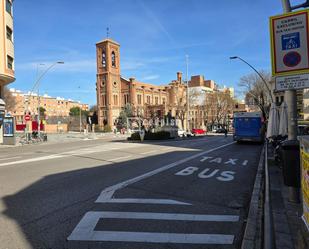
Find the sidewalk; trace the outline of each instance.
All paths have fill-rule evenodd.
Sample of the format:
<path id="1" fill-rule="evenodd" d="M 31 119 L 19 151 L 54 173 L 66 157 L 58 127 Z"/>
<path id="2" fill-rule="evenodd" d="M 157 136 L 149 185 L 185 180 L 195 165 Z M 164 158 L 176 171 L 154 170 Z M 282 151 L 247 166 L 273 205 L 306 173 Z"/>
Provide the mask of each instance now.
<path id="1" fill-rule="evenodd" d="M 309 249 L 309 239 L 308 234 L 304 235 L 303 223 L 301 219 L 302 213 L 302 203 L 293 203 L 288 201 L 288 187 L 284 185 L 283 181 L 282 172 L 280 168 L 275 162 L 273 158 L 273 154 L 271 146 L 269 147 L 269 154 L 268 158 L 270 182 L 271 200 L 273 218 L 276 244 L 276 248 L 281 249 Z"/>
<path id="2" fill-rule="evenodd" d="M 107 138 L 113 139 L 114 138 L 125 138 L 128 136 L 126 135 L 110 133 L 85 133 L 87 134 L 76 132 L 70 132 L 68 133 L 55 133 L 47 134 L 47 141 L 45 142 L 40 142 L 37 144 L 43 144 L 62 143 L 75 141 L 88 140 L 93 140 Z M 15 147 L 22 146 L 22 145 L 19 141 L 20 134 L 16 134 L 16 145 L 6 145 L 0 144 L 0 149 L 5 148 L 11 148 Z"/>

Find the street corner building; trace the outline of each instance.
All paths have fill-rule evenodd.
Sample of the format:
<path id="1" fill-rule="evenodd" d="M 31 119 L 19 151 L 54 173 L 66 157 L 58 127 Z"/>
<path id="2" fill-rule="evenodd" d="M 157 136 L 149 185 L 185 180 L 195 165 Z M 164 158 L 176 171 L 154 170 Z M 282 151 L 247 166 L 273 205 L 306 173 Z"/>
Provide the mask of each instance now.
<path id="1" fill-rule="evenodd" d="M 2 124 L 4 116 L 5 107 L 4 96 L 4 86 L 14 81 L 15 80 L 14 67 L 14 43 L 13 20 L 13 0 L 1 0 L 0 3 L 0 145 L 3 141 L 3 137 Z"/>
<path id="2" fill-rule="evenodd" d="M 183 79 L 182 72 L 177 72 L 176 80 L 164 85 L 157 85 L 141 82 L 132 77 L 127 79 L 121 76 L 120 61 L 120 44 L 108 38 L 101 41 L 96 44 L 97 73 L 97 81 L 96 86 L 97 94 L 98 120 L 101 127 L 105 125 L 112 127 L 118 118 L 121 111 L 127 104 L 130 104 L 134 116 L 142 117 L 147 119 L 154 117 L 162 118 L 168 113 L 180 120 L 177 126 L 187 129 L 185 119 L 190 118 L 189 128 L 200 128 L 205 127 L 205 120 L 207 120 L 209 113 L 198 107 L 203 106 L 205 95 L 199 97 L 197 93 L 211 93 L 219 90 L 217 86 L 213 80 L 205 80 L 203 75 L 192 76 L 189 82 L 189 91 L 187 91 L 187 84 Z M 187 92 L 189 92 L 190 114 L 188 118 L 186 106 L 187 100 Z M 234 88 L 224 88 L 233 99 Z"/>

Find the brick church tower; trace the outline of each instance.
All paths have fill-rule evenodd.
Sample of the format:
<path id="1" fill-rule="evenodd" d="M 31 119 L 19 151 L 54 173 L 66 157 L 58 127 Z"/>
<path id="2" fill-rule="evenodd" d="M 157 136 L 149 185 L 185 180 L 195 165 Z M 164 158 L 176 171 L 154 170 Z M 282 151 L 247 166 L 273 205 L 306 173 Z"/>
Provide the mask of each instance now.
<path id="1" fill-rule="evenodd" d="M 120 45 L 114 41 L 110 39 L 106 39 L 96 44 L 97 71 L 97 92 L 98 120 L 101 127 L 107 124 L 111 127 L 113 126 L 115 120 L 119 115 L 121 108 L 121 88 L 120 65 Z"/>

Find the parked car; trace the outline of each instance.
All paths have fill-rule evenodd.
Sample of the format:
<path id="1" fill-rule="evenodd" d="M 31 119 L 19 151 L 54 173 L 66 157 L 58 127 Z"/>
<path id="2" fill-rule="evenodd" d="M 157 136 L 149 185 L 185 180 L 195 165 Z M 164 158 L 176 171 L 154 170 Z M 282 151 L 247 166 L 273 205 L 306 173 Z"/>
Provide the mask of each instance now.
<path id="1" fill-rule="evenodd" d="M 181 137 L 186 137 L 187 136 L 186 131 L 183 130 L 178 128 L 178 132 L 177 130 L 178 134 L 178 136 Z"/>
<path id="2" fill-rule="evenodd" d="M 197 135 L 205 135 L 206 133 L 206 131 L 202 129 L 192 129 L 192 133 L 194 136 Z"/>
<path id="3" fill-rule="evenodd" d="M 216 131 L 216 133 L 225 133 L 225 129 L 223 128 L 218 128 Z"/>

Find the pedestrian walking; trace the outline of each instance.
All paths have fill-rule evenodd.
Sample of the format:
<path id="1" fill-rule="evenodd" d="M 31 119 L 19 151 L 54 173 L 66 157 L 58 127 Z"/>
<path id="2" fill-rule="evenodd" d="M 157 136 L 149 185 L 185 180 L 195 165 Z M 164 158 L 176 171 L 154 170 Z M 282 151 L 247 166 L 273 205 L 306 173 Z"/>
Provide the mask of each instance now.
<path id="1" fill-rule="evenodd" d="M 226 138 L 227 136 L 227 132 L 228 132 L 226 128 L 224 128 L 224 133 Z"/>

